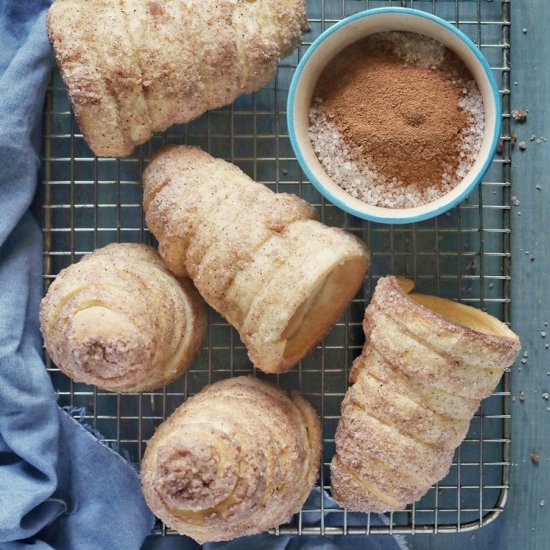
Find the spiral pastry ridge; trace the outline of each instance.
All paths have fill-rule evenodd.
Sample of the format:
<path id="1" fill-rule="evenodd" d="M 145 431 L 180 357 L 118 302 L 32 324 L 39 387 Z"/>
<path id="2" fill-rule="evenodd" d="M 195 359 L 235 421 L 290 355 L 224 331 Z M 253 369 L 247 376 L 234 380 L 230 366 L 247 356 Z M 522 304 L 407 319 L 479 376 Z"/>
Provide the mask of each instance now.
<path id="1" fill-rule="evenodd" d="M 471 420 L 482 399 L 491 394 L 505 369 L 513 362 L 520 349 L 519 339 L 508 327 L 495 318 L 477 309 L 437 297 L 409 293 L 413 286 L 412 282 L 387 276 L 379 280 L 371 302 L 366 311 L 363 325 L 366 337 L 362 355 L 355 360 L 351 374 L 352 385 L 344 398 L 341 417 L 336 434 L 336 454 L 331 465 L 331 485 L 334 498 L 342 505 L 353 510 L 368 512 L 382 512 L 400 510 L 420 498 L 449 471 L 456 448 L 466 436 Z"/>
<path id="2" fill-rule="evenodd" d="M 204 336 L 206 324 L 203 302 L 189 280 L 177 280 L 167 269 L 156 251 L 150 247 L 138 244 L 113 244 L 96 251 L 61 272 L 51 285 L 41 305 L 41 328 L 47 350 L 59 369 L 76 381 L 95 385 L 103 389 L 120 392 L 134 392 L 157 388 L 175 379 L 188 367 L 199 351 Z"/>
<path id="3" fill-rule="evenodd" d="M 302 506 L 314 485 L 318 470 L 321 446 L 320 423 L 311 405 L 296 393 L 288 396 L 274 385 L 251 377 L 237 377 L 208 386 L 177 409 L 158 429 L 148 444 L 142 463 L 142 487 L 149 506 L 167 525 L 199 542 L 227 540 L 264 531 L 288 521 Z"/>
<path id="4" fill-rule="evenodd" d="M 163 149 L 151 161 L 143 174 L 144 204 L 148 226 L 159 242 L 159 252 L 173 273 L 189 276 L 205 300 L 237 329 L 254 365 L 265 372 L 275 373 L 287 371 L 311 351 L 339 319 L 361 286 L 369 261 L 369 255 L 363 243 L 353 235 L 342 230 L 324 225 L 315 219 L 315 210 L 296 195 L 275 193 L 265 186 L 252 180 L 236 166 L 193 147 L 177 146 Z"/>

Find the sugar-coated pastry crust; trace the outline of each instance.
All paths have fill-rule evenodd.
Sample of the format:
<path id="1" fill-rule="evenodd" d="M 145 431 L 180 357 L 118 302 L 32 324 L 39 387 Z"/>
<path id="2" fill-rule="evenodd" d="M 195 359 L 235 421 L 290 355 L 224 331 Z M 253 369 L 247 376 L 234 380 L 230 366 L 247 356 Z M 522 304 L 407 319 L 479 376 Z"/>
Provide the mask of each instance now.
<path id="1" fill-rule="evenodd" d="M 315 220 L 315 210 L 295 195 L 273 192 L 265 186 L 253 181 L 235 166 L 193 147 L 179 146 L 164 149 L 149 163 L 143 175 L 144 207 L 148 226 L 159 242 L 159 251 L 169 268 L 178 275 L 188 275 L 206 301 L 237 328 L 255 366 L 267 372 L 282 372 L 289 369 L 308 353 L 339 319 L 360 287 L 368 264 L 368 254 L 363 244 L 355 237 L 339 229 L 328 227 Z"/>
<path id="2" fill-rule="evenodd" d="M 286 522 L 300 509 L 315 484 L 321 456 L 321 429 L 319 419 L 310 404 L 296 392 L 289 396 L 273 384 L 250 377 L 238 377 L 218 382 L 205 388 L 178 408 L 157 430 L 149 442 L 141 464 L 142 487 L 147 502 L 155 514 L 168 526 L 200 543 L 229 540 L 246 535 L 256 534 Z"/>
<path id="3" fill-rule="evenodd" d="M 128 154 L 133 146 L 122 132 L 118 106 L 112 90 L 109 89 L 102 70 L 102 64 L 99 59 L 95 48 L 84 43 L 84 37 L 93 35 L 91 29 L 93 18 L 90 12 L 90 3 L 79 0 L 63 0 L 54 3 L 48 13 L 48 31 L 59 69 L 68 89 L 78 123 L 90 147 L 95 151 L 105 156 Z"/>
<path id="4" fill-rule="evenodd" d="M 120 392 L 134 392 L 158 388 L 180 376 L 189 366 L 199 351 L 205 334 L 206 320 L 203 301 L 189 280 L 175 278 L 167 269 L 157 252 L 151 247 L 139 244 L 113 244 L 98 250 L 62 271 L 51 285 L 41 304 L 40 321 L 46 347 L 52 359 L 60 370 L 76 381 L 95 385 L 103 389 Z"/>
<path id="5" fill-rule="evenodd" d="M 479 406 L 480 401 L 494 390 L 505 368 L 512 364 L 520 350 L 520 340 L 507 326 L 488 314 L 464 305 L 434 297 L 408 293 L 412 288 L 412 282 L 387 276 L 379 280 L 371 302 L 365 313 L 364 327 L 366 340 L 362 355 L 355 360 L 350 377 L 352 384 L 343 401 L 341 418 L 336 433 L 336 454 L 331 465 L 331 481 L 332 493 L 337 502 L 352 510 L 368 512 L 383 512 L 402 509 L 423 496 L 432 485 L 448 474 L 456 447 L 465 439 L 471 418 Z"/>
<path id="6" fill-rule="evenodd" d="M 85 139 L 96 154 L 102 156 L 127 156 L 138 145 L 150 139 L 154 131 L 162 131 L 176 123 L 185 123 L 198 117 L 207 110 L 229 104 L 240 95 L 258 90 L 274 77 L 278 63 L 300 44 L 301 33 L 308 28 L 304 0 L 107 0 L 56 0 L 48 12 L 48 30 L 57 61 Z"/>

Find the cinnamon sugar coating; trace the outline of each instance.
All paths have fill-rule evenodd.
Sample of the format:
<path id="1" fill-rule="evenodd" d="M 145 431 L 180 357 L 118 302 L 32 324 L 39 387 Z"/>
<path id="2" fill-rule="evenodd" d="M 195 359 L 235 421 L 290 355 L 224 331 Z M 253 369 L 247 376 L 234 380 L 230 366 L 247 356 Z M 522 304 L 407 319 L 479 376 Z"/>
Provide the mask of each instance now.
<path id="1" fill-rule="evenodd" d="M 168 2 L 157 0 L 57 0 L 48 11 L 48 30 L 58 64 L 85 139 L 96 154 L 102 156 L 127 156 L 138 145 L 149 140 L 154 132 L 161 131 L 176 123 L 185 123 L 198 117 L 207 110 L 231 103 L 240 95 L 258 90 L 274 77 L 279 61 L 289 55 L 300 43 L 302 31 L 308 29 L 304 0 L 177 0 Z"/>
<path id="2" fill-rule="evenodd" d="M 423 186 L 441 181 L 444 171 L 455 171 L 459 161 L 458 155 L 460 131 L 467 123 L 466 113 L 460 108 L 462 89 L 453 78 L 452 68 L 464 78 L 470 76 L 453 52 L 445 51 L 446 65 L 439 67 L 406 63 L 392 51 L 391 42 L 375 35 L 351 44 L 331 62 L 320 78 L 316 93 L 323 99 L 323 107 L 334 116 L 333 121 L 346 140 L 360 147 L 381 176 L 390 180 L 394 177 L 408 185 Z"/>
<path id="3" fill-rule="evenodd" d="M 336 454 L 331 465 L 331 485 L 334 498 L 342 505 L 352 510 L 374 512 L 401 510 L 424 495 L 432 485 L 448 473 L 455 450 L 466 436 L 471 418 L 479 406 L 481 400 L 494 390 L 505 368 L 512 364 L 520 350 L 520 340 L 508 327 L 490 315 L 464 305 L 434 297 L 407 293 L 412 289 L 412 283 L 391 276 L 379 280 L 371 302 L 365 313 L 364 327 L 366 339 L 362 354 L 355 360 L 351 374 L 352 385 L 344 398 L 341 417 L 336 434 Z"/>
<path id="4" fill-rule="evenodd" d="M 141 477 L 144 495 L 153 512 L 170 527 L 202 544 L 208 541 L 222 541 L 258 533 L 286 522 L 300 509 L 314 485 L 317 478 L 321 452 L 321 429 L 319 419 L 310 404 L 297 394 L 289 396 L 270 383 L 251 377 L 236 377 L 208 386 L 177 409 L 158 429 L 148 444 L 142 463 Z"/>
<path id="5" fill-rule="evenodd" d="M 60 272 L 42 301 L 40 313 L 41 329 L 48 352 L 60 370 L 76 381 L 94 385 L 107 390 L 121 392 L 134 392 L 158 388 L 180 376 L 189 366 L 199 351 L 205 334 L 206 322 L 203 302 L 189 280 L 178 280 L 169 272 L 156 251 L 149 246 L 137 244 L 113 244 L 100 249 Z"/>
<path id="6" fill-rule="evenodd" d="M 295 195 L 274 193 L 265 186 L 253 181 L 235 166 L 193 147 L 181 146 L 163 149 L 150 163 L 143 174 L 144 206 L 148 226 L 159 242 L 159 251 L 169 268 L 178 275 L 188 275 L 206 301 L 237 328 L 255 366 L 267 372 L 282 372 L 289 369 L 308 353 L 338 320 L 361 285 L 368 263 L 368 253 L 359 239 L 339 229 L 327 227 L 315 220 L 315 210 Z"/>

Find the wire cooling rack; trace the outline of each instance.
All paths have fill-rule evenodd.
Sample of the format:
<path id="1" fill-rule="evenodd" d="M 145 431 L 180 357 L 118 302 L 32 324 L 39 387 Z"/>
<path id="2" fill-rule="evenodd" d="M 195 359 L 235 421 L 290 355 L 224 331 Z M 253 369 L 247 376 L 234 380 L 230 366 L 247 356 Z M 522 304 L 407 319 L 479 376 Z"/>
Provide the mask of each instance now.
<path id="1" fill-rule="evenodd" d="M 60 75 L 54 71 L 45 109 L 43 208 L 45 289 L 58 272 L 91 251 L 112 242 L 152 242 L 141 209 L 140 176 L 145 163 L 160 146 L 167 143 L 195 144 L 240 166 L 251 177 L 277 191 L 294 192 L 313 204 L 326 224 L 343 227 L 359 235 L 371 248 L 372 264 L 363 288 L 345 315 L 313 353 L 290 372 L 276 377 L 281 388 L 298 389 L 313 403 L 323 420 L 324 453 L 318 488 L 291 523 L 274 530 L 273 534 L 351 534 L 428 532 L 445 533 L 475 529 L 491 521 L 501 512 L 507 497 L 509 473 L 509 402 L 508 373 L 474 418 L 466 440 L 457 451 L 449 475 L 417 503 L 403 511 L 390 514 L 382 521 L 374 516 L 347 512 L 335 506 L 328 496 L 330 491 L 329 463 L 334 453 L 334 436 L 351 363 L 360 352 L 364 340 L 360 321 L 378 278 L 391 272 L 414 279 L 420 291 L 456 299 L 483 309 L 504 320 L 509 321 L 510 203 L 510 144 L 509 55 L 510 0 L 438 0 L 422 1 L 308 0 L 311 30 L 300 49 L 281 64 L 276 78 L 260 92 L 239 99 L 231 106 L 211 112 L 186 126 L 175 126 L 138 149 L 132 156 L 120 160 L 94 157 L 78 130 Z M 460 205 L 435 220 L 395 227 L 359 221 L 324 201 L 300 171 L 288 140 L 285 111 L 287 92 L 295 66 L 313 39 L 341 18 L 363 10 L 390 5 L 412 7 L 434 13 L 461 27 L 480 47 L 493 68 L 501 88 L 504 111 L 502 153 L 496 157 L 482 185 Z M 210 309 L 208 335 L 200 355 L 186 375 L 159 391 L 118 395 L 68 380 L 47 358 L 47 366 L 62 405 L 85 407 L 85 419 L 134 463 L 139 464 L 146 442 L 160 423 L 189 396 L 199 391 L 205 384 L 231 376 L 254 372 L 237 332 Z M 172 534 L 158 522 L 157 534 Z"/>

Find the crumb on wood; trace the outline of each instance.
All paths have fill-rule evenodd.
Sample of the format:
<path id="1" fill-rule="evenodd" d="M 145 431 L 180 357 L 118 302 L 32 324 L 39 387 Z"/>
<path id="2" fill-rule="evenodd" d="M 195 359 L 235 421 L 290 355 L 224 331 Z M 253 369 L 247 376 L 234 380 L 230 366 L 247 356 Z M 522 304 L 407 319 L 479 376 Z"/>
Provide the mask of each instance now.
<path id="1" fill-rule="evenodd" d="M 522 403 L 525 399 L 525 394 L 523 390 L 520 390 L 519 395 L 518 393 L 518 398 Z"/>
<path id="2" fill-rule="evenodd" d="M 514 147 L 517 140 L 517 136 L 515 132 L 513 130 L 510 134 L 510 141 L 512 149 Z"/>
<path id="3" fill-rule="evenodd" d="M 512 113 L 512 117 L 518 122 L 522 123 L 526 121 L 527 117 L 527 111 L 525 110 L 513 110 Z"/>
<path id="4" fill-rule="evenodd" d="M 539 455 L 535 452 L 531 452 L 530 456 L 531 460 L 534 464 L 538 464 L 540 460 L 540 459 Z"/>
<path id="5" fill-rule="evenodd" d="M 522 142 L 519 142 L 518 146 L 521 151 L 525 151 L 527 147 L 527 145 L 525 141 L 520 141 Z"/>

